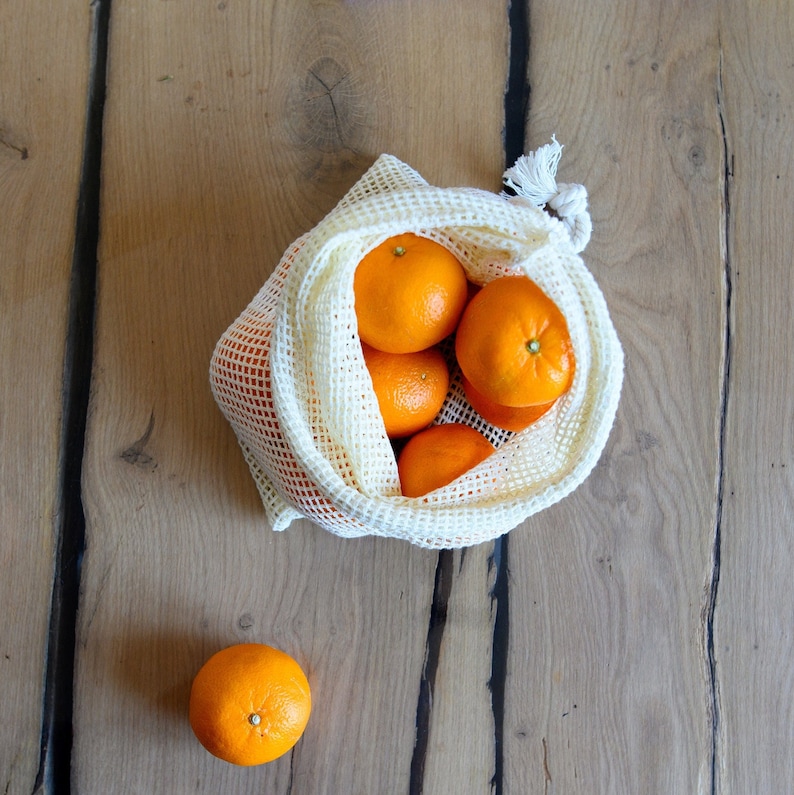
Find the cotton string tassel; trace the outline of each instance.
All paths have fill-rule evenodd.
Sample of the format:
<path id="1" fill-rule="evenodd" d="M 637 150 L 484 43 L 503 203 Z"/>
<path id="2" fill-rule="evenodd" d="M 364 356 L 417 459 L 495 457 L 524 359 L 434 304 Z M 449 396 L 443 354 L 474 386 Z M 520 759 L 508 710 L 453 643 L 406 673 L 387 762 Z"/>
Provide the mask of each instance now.
<path id="1" fill-rule="evenodd" d="M 542 146 L 536 151 L 520 157 L 511 168 L 504 172 L 503 183 L 517 195 L 526 199 L 539 208 L 546 206 L 553 210 L 566 227 L 571 238 L 575 251 L 580 252 L 586 247 L 592 232 L 592 223 L 587 207 L 587 189 L 581 184 L 556 183 L 556 173 L 561 157 L 563 147 L 552 135 L 552 143 Z M 502 196 L 509 197 L 504 191 Z"/>

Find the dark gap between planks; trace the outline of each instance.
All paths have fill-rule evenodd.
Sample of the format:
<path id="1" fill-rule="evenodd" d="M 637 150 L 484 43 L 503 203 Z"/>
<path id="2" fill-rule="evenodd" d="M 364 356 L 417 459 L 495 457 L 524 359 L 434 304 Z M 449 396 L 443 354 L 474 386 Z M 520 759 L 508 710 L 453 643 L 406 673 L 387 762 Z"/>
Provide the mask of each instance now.
<path id="1" fill-rule="evenodd" d="M 453 574 L 453 551 L 443 549 L 438 555 L 434 588 L 425 651 L 425 659 L 417 706 L 415 743 L 411 763 L 409 795 L 422 795 L 424 774 L 433 704 L 433 687 L 442 645 Z M 502 795 L 504 767 L 504 721 L 505 687 L 509 633 L 509 591 L 508 534 L 495 540 L 490 564 L 496 569 L 495 583 L 491 595 L 495 610 L 492 649 L 491 677 L 489 681 L 494 727 L 494 774 L 491 784 L 492 795 Z M 509 54 L 507 83 L 505 87 L 503 140 L 505 169 L 509 167 L 524 153 L 526 124 L 529 107 L 530 87 L 528 80 L 528 67 L 530 46 L 528 0 L 518 0 L 508 4 Z"/>
<path id="2" fill-rule="evenodd" d="M 57 513 L 55 529 L 57 534 L 50 616 L 39 769 L 33 792 L 69 793 L 72 743 L 73 691 L 77 615 L 82 557 L 85 543 L 85 521 L 81 493 L 82 467 L 92 366 L 99 228 L 102 128 L 105 99 L 110 0 L 93 0 L 91 7 L 90 67 L 83 157 L 75 223 L 75 231 L 68 313 L 68 324 L 63 371 L 62 416 Z"/>
<path id="3" fill-rule="evenodd" d="M 99 231 L 102 130 L 106 88 L 107 59 L 111 0 L 92 0 L 91 65 L 81 181 L 77 209 L 63 382 L 63 410 L 56 557 L 55 561 L 42 724 L 41 757 L 34 792 L 70 793 L 74 661 L 81 566 L 85 540 L 85 520 L 81 495 L 81 478 L 92 365 Z M 530 88 L 526 77 L 529 52 L 529 28 L 526 2 L 515 2 L 508 5 L 510 44 L 508 79 L 504 97 L 505 121 L 503 134 L 505 167 L 509 167 L 523 153 Z M 439 553 L 427 645 L 426 662 L 417 710 L 417 741 L 411 765 L 411 793 L 421 793 L 432 705 L 432 691 L 440 650 L 452 580 L 452 551 L 444 550 Z M 491 689 L 495 737 L 495 772 L 491 792 L 501 795 L 503 787 L 503 734 L 504 694 L 508 633 L 508 536 L 495 540 L 492 562 L 497 570 L 493 593 L 496 611 L 493 639 Z"/>
<path id="4" fill-rule="evenodd" d="M 509 535 L 505 535 L 495 541 L 493 557 L 496 575 L 492 596 L 495 606 L 495 616 L 492 646 L 492 662 L 490 687 L 494 724 L 494 776 L 491 789 L 494 795 L 504 795 L 504 719 L 510 612 L 509 607 Z M 505 167 L 509 169 L 524 152 L 526 144 L 526 132 L 531 88 L 528 75 L 530 52 L 530 28 L 528 0 L 516 0 L 509 5 L 510 50 L 508 80 L 505 93 L 505 129 L 504 133 Z"/>

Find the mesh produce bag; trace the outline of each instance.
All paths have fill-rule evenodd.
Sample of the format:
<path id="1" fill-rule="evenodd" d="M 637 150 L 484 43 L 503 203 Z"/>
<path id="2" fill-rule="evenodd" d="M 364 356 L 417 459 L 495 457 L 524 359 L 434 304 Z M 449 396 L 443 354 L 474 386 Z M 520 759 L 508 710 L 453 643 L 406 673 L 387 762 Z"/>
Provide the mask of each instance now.
<path id="1" fill-rule="evenodd" d="M 234 429 L 274 530 L 285 530 L 295 518 L 304 517 L 342 537 L 377 535 L 401 538 L 427 548 L 453 548 L 476 544 L 506 533 L 532 514 L 564 498 L 586 478 L 601 454 L 614 419 L 623 377 L 623 354 L 601 292 L 578 254 L 591 234 L 582 187 L 557 185 L 553 179 L 561 147 L 555 142 L 524 158 L 505 174 L 505 186 L 521 195 L 510 197 L 472 188 L 435 188 L 395 157 L 382 155 L 328 216 L 289 247 L 271 277 L 218 342 L 211 361 L 210 377 L 214 398 Z M 497 449 L 489 458 L 448 485 L 417 499 L 402 496 L 393 448 L 387 436 L 359 343 L 353 293 L 354 270 L 363 255 L 387 238 L 408 231 L 435 240 L 456 254 L 471 281 L 481 285 L 498 276 L 526 273 L 557 303 L 567 320 L 577 363 L 572 388 L 538 421 L 520 433 L 502 431 L 482 420 L 466 401 L 454 363 L 449 394 L 435 422 L 463 422 L 481 430 Z M 562 220 L 534 206 L 548 203 Z"/>

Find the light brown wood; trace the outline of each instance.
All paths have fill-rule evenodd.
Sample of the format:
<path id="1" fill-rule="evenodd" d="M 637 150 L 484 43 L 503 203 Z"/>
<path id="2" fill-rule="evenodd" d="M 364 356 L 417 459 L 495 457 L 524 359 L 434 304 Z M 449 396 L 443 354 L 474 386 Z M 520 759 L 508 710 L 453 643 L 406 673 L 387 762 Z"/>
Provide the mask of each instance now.
<path id="1" fill-rule="evenodd" d="M 602 287 L 626 353 L 624 392 L 615 426 L 600 464 L 581 488 L 562 503 L 532 519 L 509 537 L 510 627 L 505 726 L 505 791 L 512 793 L 660 793 L 709 791 L 711 748 L 710 686 L 705 658 L 705 624 L 714 530 L 725 301 L 721 241 L 723 151 L 716 91 L 720 57 L 716 6 L 712 4 L 584 2 L 573 4 L 532 3 L 528 147 L 542 145 L 555 133 L 565 147 L 559 177 L 588 186 L 595 232 L 583 256 Z"/>
<path id="2" fill-rule="evenodd" d="M 450 583 L 432 694 L 428 744 L 423 780 L 426 793 L 458 792 L 486 793 L 490 791 L 496 765 L 495 722 L 490 685 L 492 661 L 492 644 L 496 606 L 492 596 L 496 574 L 493 558 L 493 544 L 485 544 L 448 554 Z"/>
<path id="3" fill-rule="evenodd" d="M 0 791 L 7 793 L 32 792 L 39 767 L 52 578 L 58 528 L 59 472 L 63 373 L 75 211 L 79 186 L 87 78 L 88 9 L 72 1 L 61 6 L 61 20 L 51 13 L 50 3 L 34 2 L 23 6 L 4 4 L 0 9 L 0 282 L 0 449 L 3 453 L 0 481 L 0 601 L 4 618 L 0 626 L 0 702 L 4 706 L 0 728 Z"/>
<path id="4" fill-rule="evenodd" d="M 506 21 L 502 4 L 471 1 L 453 6 L 418 2 L 364 3 L 148 4 L 114 1 L 105 131 L 97 342 L 85 467 L 87 539 L 79 629 L 75 717 L 74 788 L 81 792 L 142 791 L 359 793 L 408 791 L 437 554 L 387 540 L 342 541 L 304 522 L 277 536 L 270 532 L 242 456 L 208 389 L 208 364 L 214 343 L 264 281 L 289 243 L 319 220 L 382 150 L 400 156 L 436 183 L 497 187 L 502 169 L 502 94 L 506 70 Z M 272 643 L 291 653 L 307 668 L 316 704 L 307 733 L 293 754 L 257 770 L 235 769 L 211 757 L 198 745 L 185 719 L 190 680 L 209 653 L 242 639 Z M 472 577 L 460 576 L 460 633 L 450 632 L 449 651 L 477 647 L 477 666 L 468 666 L 447 707 L 478 705 L 473 718 L 487 717 L 486 682 L 492 628 L 485 552 L 471 556 Z M 428 770 L 457 766 L 459 748 L 445 742 L 428 749 Z M 447 36 L 436 36 L 441 10 Z M 479 64 L 474 82 L 470 71 L 473 51 Z M 490 748 L 492 736 L 474 739 Z M 469 614 L 464 595 L 476 600 Z"/>
<path id="5" fill-rule="evenodd" d="M 721 95 L 730 177 L 726 194 L 728 274 L 731 288 L 730 359 L 725 425 L 724 479 L 722 489 L 720 577 L 715 622 L 714 648 L 719 686 L 718 792 L 778 792 L 788 789 L 794 779 L 794 763 L 790 750 L 794 741 L 794 585 L 791 574 L 794 514 L 794 357 L 791 352 L 794 323 L 793 227 L 791 221 L 791 188 L 794 165 L 791 130 L 794 107 L 792 81 L 794 21 L 791 5 L 782 1 L 749 8 L 740 3 L 726 3 L 721 23 L 722 63 Z"/>
<path id="6" fill-rule="evenodd" d="M 207 372 L 213 344 L 263 283 L 288 244 L 322 218 L 381 151 L 402 157 L 433 183 L 498 189 L 503 164 L 503 107 L 509 57 L 508 4 L 487 0 L 314 0 L 192 3 L 113 0 L 104 137 L 96 348 L 83 477 L 87 533 L 78 622 L 71 791 L 82 793 L 472 793 L 779 793 L 793 781 L 791 534 L 794 500 L 791 231 L 794 18 L 787 2 L 531 2 L 527 149 L 557 137 L 565 145 L 559 178 L 588 186 L 595 231 L 584 257 L 603 290 L 626 351 L 626 380 L 618 417 L 602 460 L 585 484 L 560 504 L 530 519 L 507 537 L 508 589 L 495 599 L 494 544 L 440 555 L 384 539 L 339 540 L 303 521 L 280 535 L 271 532 L 234 436 L 211 398 Z M 0 792 L 8 795 L 53 789 L 39 779 L 42 725 L 55 717 L 45 702 L 48 631 L 61 506 L 63 377 L 77 205 L 85 131 L 92 7 L 34 2 L 0 5 L 0 522 Z M 187 726 L 190 680 L 212 651 L 250 639 L 271 643 L 294 654 L 310 675 L 316 706 L 306 734 L 293 753 L 259 769 L 234 768 L 207 755 Z M 505 693 L 498 687 L 506 639 Z M 70 701 L 62 663 L 59 696 Z"/>

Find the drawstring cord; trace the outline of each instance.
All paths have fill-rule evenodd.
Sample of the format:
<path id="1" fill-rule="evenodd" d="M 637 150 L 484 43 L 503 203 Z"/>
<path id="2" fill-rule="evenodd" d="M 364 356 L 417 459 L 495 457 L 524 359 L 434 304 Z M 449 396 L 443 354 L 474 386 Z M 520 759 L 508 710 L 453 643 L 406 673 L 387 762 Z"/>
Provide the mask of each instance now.
<path id="1" fill-rule="evenodd" d="M 592 223 L 587 207 L 587 190 L 583 185 L 572 183 L 556 183 L 556 173 L 561 157 L 563 147 L 552 135 L 552 143 L 543 146 L 533 152 L 519 157 L 513 166 L 503 173 L 503 184 L 516 195 L 525 199 L 539 208 L 547 206 L 553 211 L 566 227 L 575 250 L 580 253 L 586 246 L 590 239 L 592 231 Z M 512 195 L 503 191 L 502 196 L 509 199 Z"/>

